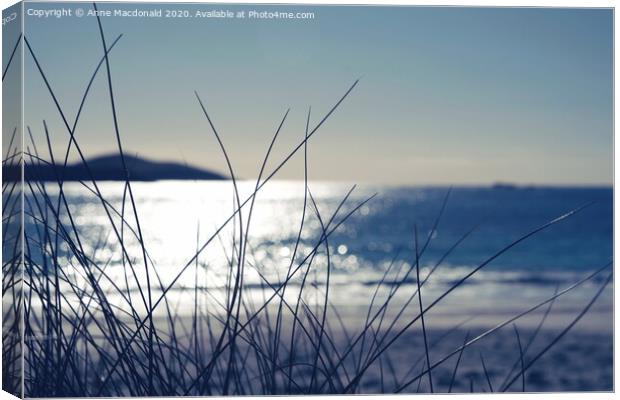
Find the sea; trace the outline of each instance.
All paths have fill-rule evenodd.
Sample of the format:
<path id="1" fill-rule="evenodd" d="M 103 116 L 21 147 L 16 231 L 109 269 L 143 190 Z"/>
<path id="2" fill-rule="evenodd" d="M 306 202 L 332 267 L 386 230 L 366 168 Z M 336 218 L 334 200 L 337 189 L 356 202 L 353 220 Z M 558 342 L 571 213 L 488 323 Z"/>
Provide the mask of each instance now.
<path id="1" fill-rule="evenodd" d="M 236 192 L 231 181 L 173 181 L 135 182 L 131 184 L 131 197 L 124 182 L 98 182 L 97 187 L 76 182 L 66 182 L 63 189 L 84 250 L 112 276 L 127 275 L 128 259 L 123 260 L 121 239 L 138 276 L 134 281 L 144 285 L 144 254 L 149 268 L 157 271 L 160 288 L 171 286 L 171 291 L 196 287 L 225 290 L 230 270 L 236 271 L 241 251 L 244 261 L 243 283 L 246 290 L 261 289 L 288 281 L 291 285 L 300 284 L 304 278 L 317 287 L 325 287 L 328 278 L 333 301 L 353 310 L 365 308 L 377 285 L 387 288 L 399 284 L 416 286 L 416 267 L 422 279 L 429 278 L 424 292 L 430 302 L 476 267 L 485 265 L 451 295 L 452 305 L 479 315 L 487 308 L 518 312 L 520 305 L 534 305 L 598 269 L 613 262 L 613 189 L 609 187 L 528 187 L 504 185 L 481 187 L 405 187 L 308 181 L 307 192 L 303 181 L 269 181 L 254 196 L 256 181 L 238 181 Z M 611 271 L 611 266 L 586 285 L 569 309 L 577 312 Z M 66 247 L 60 261 L 70 275 L 78 262 Z M 520 241 L 525 236 L 557 218 L 578 209 L 575 213 Z M 53 204 L 57 201 L 58 185 L 49 185 L 46 190 Z M 70 227 L 69 213 L 64 208 L 60 214 L 63 225 Z M 604 303 L 611 310 L 613 293 L 609 288 Z M 244 204 L 239 214 L 234 212 L 238 203 Z M 35 224 L 31 221 L 28 225 L 34 237 Z M 139 232 L 147 253 L 142 252 Z"/>

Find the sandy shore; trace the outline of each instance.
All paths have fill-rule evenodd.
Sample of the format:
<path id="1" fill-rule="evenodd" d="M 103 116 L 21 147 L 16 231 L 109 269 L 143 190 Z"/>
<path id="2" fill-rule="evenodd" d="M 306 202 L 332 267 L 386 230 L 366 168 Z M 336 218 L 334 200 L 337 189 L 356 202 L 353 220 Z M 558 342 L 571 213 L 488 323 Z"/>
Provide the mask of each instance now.
<path id="1" fill-rule="evenodd" d="M 611 334 L 599 334 L 576 331 L 568 334 L 525 371 L 525 392 L 586 391 L 611 391 L 613 387 L 613 338 Z M 520 354 L 517 339 L 512 327 L 507 327 L 466 348 L 463 352 L 451 392 L 485 392 L 505 390 L 512 391 L 523 391 L 520 375 Z M 420 375 L 425 365 L 425 358 L 423 338 L 420 331 L 408 333 L 387 352 L 393 365 L 399 365 L 392 377 L 385 366 L 383 384 L 379 368 L 371 368 L 358 393 L 390 393 L 396 388 L 402 389 L 402 393 L 430 392 L 428 375 L 404 388 L 403 384 Z M 467 330 L 460 329 L 453 331 L 429 330 L 430 359 L 432 365 L 459 347 L 467 334 L 474 337 L 484 330 L 478 329 Z M 435 392 L 448 392 L 458 357 L 457 353 L 431 371 Z M 560 332 L 553 329 L 542 329 L 536 336 L 524 355 L 524 365 L 528 365 Z M 535 332 L 531 329 L 519 330 L 523 348 L 527 345 Z M 489 385 L 482 365 L 481 354 L 484 361 L 492 388 Z M 509 388 L 505 383 L 516 376 L 516 380 Z"/>
<path id="2" fill-rule="evenodd" d="M 444 298 L 425 315 L 433 388 L 435 392 L 462 392 L 523 391 L 519 345 L 513 325 L 518 327 L 525 367 L 525 392 L 576 391 L 609 391 L 613 389 L 613 290 L 607 286 L 590 310 L 552 347 L 545 350 L 577 317 L 601 286 L 600 281 L 588 282 L 556 300 L 547 315 L 548 304 L 516 320 L 510 320 L 556 293 L 556 286 L 493 282 L 465 285 Z M 426 353 L 420 319 L 411 323 L 419 314 L 418 298 L 408 301 L 415 293 L 416 284 L 404 284 L 393 297 L 381 323 L 376 319 L 366 333 L 363 346 L 359 340 L 347 351 L 363 329 L 374 289 L 360 284 L 334 284 L 330 289 L 330 298 L 319 366 L 321 374 L 334 375 L 333 362 L 338 363 L 334 388 L 312 386 L 308 366 L 315 362 L 313 344 L 319 342 L 317 325 L 305 311 L 300 313 L 306 334 L 297 327 L 294 360 L 290 359 L 290 342 L 291 312 L 285 308 L 277 360 L 276 394 L 299 393 L 306 389 L 287 388 L 287 369 L 291 362 L 296 363 L 292 373 L 300 388 L 313 387 L 317 393 L 342 393 L 357 374 L 361 377 L 354 393 L 404 393 L 431 392 L 428 374 L 416 380 L 426 367 Z M 199 301 L 194 304 L 193 291 L 185 289 L 168 292 L 168 306 L 174 317 L 172 325 L 166 315 L 166 306 L 159 306 L 155 315 L 155 326 L 164 342 L 170 342 L 174 328 L 175 347 L 191 359 L 195 356 L 192 315 L 195 304 L 201 312 L 199 327 L 200 360 L 211 360 L 214 344 L 221 333 L 221 306 L 207 300 L 218 297 L 218 293 L 199 293 Z M 237 350 L 243 359 L 246 394 L 261 394 L 266 388 L 260 378 L 274 367 L 267 362 L 272 349 L 277 301 L 273 300 L 238 337 Z M 272 295 L 273 290 L 245 289 L 243 300 L 248 309 L 241 313 L 241 324 Z M 323 309 L 321 300 L 324 287 L 307 288 L 305 308 L 312 309 L 316 318 L 322 317 Z M 429 285 L 423 288 L 423 303 L 425 308 L 447 289 L 441 285 Z M 506 325 L 467 347 L 463 352 L 453 381 L 455 366 L 466 334 L 471 340 L 507 321 Z M 220 389 L 222 372 L 227 368 L 228 357 L 219 357 L 217 373 L 208 384 L 215 394 Z M 377 314 L 392 288 L 383 284 L 376 297 L 370 316 Z M 289 306 L 295 307 L 296 291 L 292 286 L 285 296 Z M 197 374 L 190 361 L 182 365 L 189 380 Z M 364 370 L 365 361 L 375 358 L 377 348 L 386 349 Z M 205 326 L 207 312 L 210 316 L 210 333 Z M 130 320 L 126 320 L 128 328 L 136 325 Z M 571 284 L 562 284 L 560 291 Z M 345 352 L 343 363 L 338 362 Z M 98 372 L 93 370 L 93 380 Z"/>

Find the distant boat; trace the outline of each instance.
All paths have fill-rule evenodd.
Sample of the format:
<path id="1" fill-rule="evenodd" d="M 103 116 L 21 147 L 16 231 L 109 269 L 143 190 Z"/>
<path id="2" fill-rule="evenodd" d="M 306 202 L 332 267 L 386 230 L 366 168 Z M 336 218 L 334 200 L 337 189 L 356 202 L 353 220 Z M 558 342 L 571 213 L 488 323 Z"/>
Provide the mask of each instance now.
<path id="1" fill-rule="evenodd" d="M 173 162 L 162 162 L 149 160 L 134 156 L 124 155 L 127 171 L 124 171 L 121 156 L 116 154 L 97 157 L 86 161 L 88 168 L 81 162 L 69 164 L 63 169 L 62 165 L 53 165 L 36 162 L 27 162 L 25 168 L 25 178 L 29 181 L 57 181 L 61 176 L 64 181 L 89 181 L 93 179 L 99 181 L 124 181 L 127 177 L 132 181 L 181 180 L 224 180 L 229 178 L 221 174 L 200 168 Z M 3 181 L 16 181 L 20 179 L 21 173 L 18 165 L 3 166 Z"/>
<path id="2" fill-rule="evenodd" d="M 492 185 L 492 189 L 503 190 L 512 190 L 520 188 L 517 185 L 509 183 L 497 182 Z"/>

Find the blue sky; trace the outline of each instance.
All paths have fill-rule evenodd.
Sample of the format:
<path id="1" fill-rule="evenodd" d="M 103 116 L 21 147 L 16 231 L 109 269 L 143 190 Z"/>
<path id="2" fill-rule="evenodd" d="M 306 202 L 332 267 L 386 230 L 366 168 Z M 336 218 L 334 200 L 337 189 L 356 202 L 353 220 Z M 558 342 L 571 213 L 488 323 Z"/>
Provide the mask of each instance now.
<path id="1" fill-rule="evenodd" d="M 487 184 L 499 181 L 529 184 L 611 184 L 613 175 L 612 40 L 613 14 L 609 9 L 361 7 L 314 6 L 281 6 L 282 11 L 314 11 L 314 20 L 247 20 L 102 18 L 108 42 L 124 34 L 110 57 L 121 132 L 126 151 L 155 159 L 178 160 L 225 172 L 225 161 L 192 92 L 199 91 L 241 177 L 255 177 L 276 125 L 288 107 L 292 109 L 271 160 L 278 161 L 303 138 L 307 107 L 312 106 L 311 126 L 316 124 L 355 79 L 363 77 L 354 92 L 309 143 L 311 179 L 400 184 Z M 88 79 L 103 52 L 95 18 L 26 18 L 26 32 L 71 122 Z M 99 74 L 75 135 L 88 157 L 116 150 L 105 76 Z M 61 152 L 69 139 L 30 57 L 26 57 L 26 121 L 41 141 L 42 118 L 49 123 L 56 151 Z M 276 6 L 174 5 L 173 9 L 202 10 L 274 10 Z M 277 177 L 295 180 L 303 176 L 302 157 L 296 157 Z M 167 8 L 163 5 L 101 4 L 100 9 Z M 52 8 L 43 4 L 27 3 L 26 8 Z"/>

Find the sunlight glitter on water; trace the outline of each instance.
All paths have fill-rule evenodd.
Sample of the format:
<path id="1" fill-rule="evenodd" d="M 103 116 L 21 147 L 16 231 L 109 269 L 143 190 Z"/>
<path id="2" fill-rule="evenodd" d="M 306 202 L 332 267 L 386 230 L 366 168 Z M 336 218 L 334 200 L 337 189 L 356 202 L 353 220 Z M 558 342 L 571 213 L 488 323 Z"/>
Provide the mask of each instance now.
<path id="1" fill-rule="evenodd" d="M 198 287 L 220 290 L 226 286 L 228 273 L 237 267 L 242 220 L 243 241 L 248 238 L 245 256 L 244 284 L 247 289 L 283 282 L 290 267 L 294 270 L 305 258 L 307 263 L 291 278 L 291 284 L 299 284 L 311 260 L 311 280 L 320 286 L 324 284 L 328 265 L 331 273 L 330 284 L 336 287 L 356 288 L 367 293 L 356 298 L 367 300 L 387 269 L 392 268 L 384 283 L 386 287 L 415 266 L 413 227 L 418 226 L 421 246 L 430 232 L 445 195 L 446 189 L 367 187 L 356 188 L 330 224 L 330 220 L 351 186 L 335 183 L 311 182 L 309 187 L 320 213 L 320 220 L 309 196 L 307 200 L 300 244 L 295 247 L 304 208 L 304 186 L 302 182 L 271 181 L 261 189 L 253 205 L 248 232 L 251 201 L 226 225 L 235 208 L 236 198 L 230 181 L 162 181 L 131 183 L 154 290 L 173 284 L 174 290 Z M 421 275 L 425 276 L 451 245 L 469 229 L 467 217 L 475 223 L 484 218 L 491 220 L 486 231 L 473 235 L 447 259 L 429 281 L 428 292 L 429 296 L 457 280 L 516 235 L 540 223 L 564 207 L 558 200 L 577 203 L 585 194 L 581 191 L 529 193 L 525 191 L 506 193 L 484 189 L 456 189 L 448 209 L 420 263 Z M 147 277 L 133 209 L 123 182 L 99 182 L 99 187 L 114 221 L 115 233 L 100 199 L 79 183 L 66 183 L 64 190 L 85 250 L 105 270 L 111 282 L 126 282 L 131 291 L 144 284 Z M 567 229 L 534 241 L 538 247 L 518 249 L 503 258 L 495 269 L 481 271 L 471 281 L 486 283 L 485 290 L 490 293 L 503 282 L 531 286 L 534 298 L 542 286 L 571 281 L 606 257 L 608 236 L 606 224 L 608 215 L 603 210 L 598 217 L 588 216 L 588 224 L 579 223 L 580 230 Z M 314 256 L 310 257 L 323 232 L 321 224 L 333 226 L 351 210 L 376 192 L 380 195 L 361 208 L 328 237 L 329 254 L 322 243 Z M 66 273 L 84 284 L 85 277 L 76 267 L 79 263 L 68 254 L 63 262 Z M 238 184 L 240 201 L 244 202 L 255 188 L 255 182 L 243 181 Z M 592 246 L 580 248 L 581 234 L 596 240 Z M 564 254 L 551 251 L 572 242 L 573 253 Z M 122 237 L 129 258 L 125 260 L 118 236 Z M 415 285 L 415 273 L 411 273 L 404 284 Z M 463 289 L 463 296 L 477 292 L 473 287 Z M 566 266 L 575 260 L 580 260 L 576 267 Z M 493 220 L 484 214 L 498 212 Z M 69 225 L 66 211 L 60 216 Z M 57 192 L 51 185 L 48 189 L 52 196 Z M 343 296 L 342 301 L 351 303 L 351 297 Z M 127 222 L 121 225 L 120 213 Z M 594 191 L 595 196 L 608 195 Z"/>

